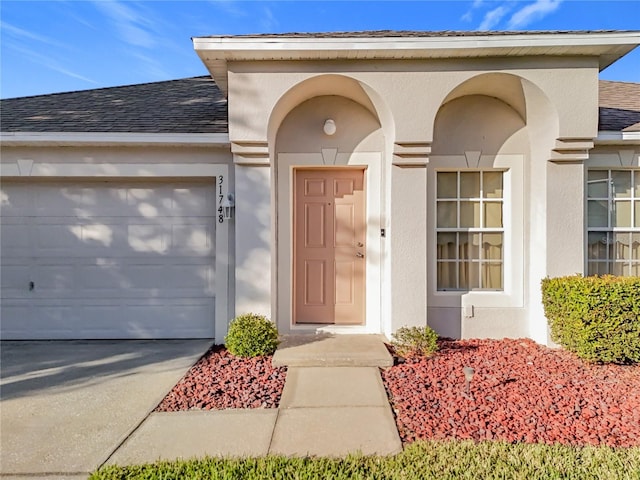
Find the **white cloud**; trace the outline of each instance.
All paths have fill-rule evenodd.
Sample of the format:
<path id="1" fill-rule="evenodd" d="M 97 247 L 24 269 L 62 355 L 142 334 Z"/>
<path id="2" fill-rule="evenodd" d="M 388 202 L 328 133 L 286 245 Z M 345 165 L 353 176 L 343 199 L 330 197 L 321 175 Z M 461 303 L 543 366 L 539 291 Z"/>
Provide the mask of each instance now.
<path id="1" fill-rule="evenodd" d="M 234 0 L 209 0 L 211 3 L 225 12 L 231 15 L 239 17 L 246 16 L 247 12 Z"/>
<path id="2" fill-rule="evenodd" d="M 468 22 L 472 21 L 473 14 L 473 10 L 480 6 L 482 2 L 482 0 L 474 0 L 471 6 L 460 18 L 461 21 Z"/>
<path id="3" fill-rule="evenodd" d="M 127 43 L 134 46 L 146 48 L 152 48 L 157 44 L 153 34 L 153 30 L 154 24 L 148 12 L 140 12 L 135 9 L 136 4 L 133 2 L 124 3 L 116 0 L 110 1 L 102 1 L 94 0 L 94 5 L 111 19 L 115 26 L 122 40 Z"/>
<path id="4" fill-rule="evenodd" d="M 44 36 L 37 33 L 31 32 L 7 23 L 8 22 L 0 21 L 0 30 L 4 33 L 9 35 L 15 38 L 27 39 L 36 41 L 50 45 L 61 47 L 69 47 L 49 37 Z"/>
<path id="5" fill-rule="evenodd" d="M 58 72 L 70 77 L 75 78 L 94 85 L 99 85 L 99 82 L 92 79 L 79 74 L 65 68 L 54 63 L 44 64 L 44 66 L 50 69 Z"/>
<path id="6" fill-rule="evenodd" d="M 481 23 L 477 29 L 481 31 L 489 30 L 499 23 L 502 18 L 509 12 L 510 8 L 506 5 L 502 5 L 486 13 Z"/>
<path id="7" fill-rule="evenodd" d="M 484 5 L 486 0 L 474 0 L 470 8 L 465 12 L 460 19 L 461 20 L 467 22 L 468 22 L 472 21 L 473 17 L 473 11 Z"/>
<path id="8" fill-rule="evenodd" d="M 562 1 L 563 0 L 536 0 L 535 2 L 528 5 L 514 13 L 509 20 L 507 27 L 509 29 L 516 29 L 524 27 L 535 21 L 542 19 L 547 15 L 553 12 L 558 8 Z"/>
<path id="9" fill-rule="evenodd" d="M 278 22 L 272 11 L 268 7 L 264 7 L 263 12 L 263 17 L 261 17 L 260 24 L 263 29 L 267 31 L 273 30 L 278 24 Z"/>
<path id="10" fill-rule="evenodd" d="M 139 63 L 137 68 L 146 76 L 153 78 L 159 79 L 163 79 L 170 78 L 171 74 L 166 70 L 164 68 L 162 62 L 157 59 L 150 56 L 139 53 L 132 53 L 133 57 L 137 59 Z"/>
<path id="11" fill-rule="evenodd" d="M 49 56 L 42 54 L 30 49 L 20 46 L 9 44 L 9 48 L 21 55 L 21 57 L 43 67 L 57 72 L 69 77 L 81 80 L 94 85 L 98 85 L 99 82 L 75 72 L 65 67 L 59 62 Z"/>

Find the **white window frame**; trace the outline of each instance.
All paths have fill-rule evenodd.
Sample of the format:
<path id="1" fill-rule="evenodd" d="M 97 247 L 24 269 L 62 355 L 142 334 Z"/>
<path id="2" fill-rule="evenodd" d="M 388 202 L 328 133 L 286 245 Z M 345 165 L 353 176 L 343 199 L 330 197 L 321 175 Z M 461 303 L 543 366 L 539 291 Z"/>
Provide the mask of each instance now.
<path id="1" fill-rule="evenodd" d="M 478 161 L 471 165 L 465 155 L 435 155 L 430 158 L 427 170 L 427 230 L 428 239 L 427 266 L 428 270 L 427 301 L 429 307 L 459 307 L 469 305 L 477 307 L 523 307 L 524 293 L 524 185 L 523 181 L 524 155 L 514 154 L 499 154 L 497 155 L 481 155 Z M 437 195 L 436 172 L 445 171 L 479 171 L 503 171 L 503 290 L 437 290 L 437 234 L 436 229 L 437 209 Z"/>
<path id="2" fill-rule="evenodd" d="M 458 239 L 460 233 L 477 234 L 486 234 L 497 233 L 502 234 L 503 240 L 501 262 L 501 278 L 502 288 L 485 288 L 481 287 L 468 289 L 454 288 L 444 288 L 440 289 L 436 286 L 437 291 L 457 291 L 461 292 L 476 291 L 504 291 L 504 193 L 505 171 L 496 169 L 475 169 L 467 168 L 462 170 L 440 169 L 435 170 L 436 180 L 436 242 L 438 233 L 454 233 Z M 438 204 L 442 202 L 455 202 L 457 206 L 457 213 L 456 224 L 460 224 L 461 209 L 459 204 L 464 201 L 478 202 L 481 223 L 480 227 L 438 227 L 437 222 L 437 214 Z M 498 198 L 483 196 L 483 183 L 484 173 L 491 172 L 502 173 L 503 195 Z M 461 182 L 460 173 L 480 173 L 480 197 L 462 197 L 460 192 L 461 188 Z M 456 197 L 438 197 L 437 188 L 437 176 L 442 173 L 456 173 Z M 502 227 L 488 227 L 484 225 L 485 215 L 484 205 L 488 203 L 501 204 Z M 480 258 L 478 259 L 466 259 L 470 263 L 479 268 L 478 278 L 482 278 L 481 264 L 499 263 L 498 262 Z M 457 272 L 459 274 L 461 258 L 443 260 L 436 258 L 436 263 L 455 263 Z M 479 252 L 482 257 L 482 247 Z"/>
<path id="3" fill-rule="evenodd" d="M 588 167 L 585 177 L 584 201 L 585 209 L 585 227 L 586 233 L 584 241 L 585 249 L 585 275 L 588 276 L 590 271 L 589 267 L 591 263 L 597 263 L 606 262 L 607 266 L 607 274 L 617 275 L 612 267 L 617 263 L 623 264 L 628 263 L 629 267 L 633 264 L 640 264 L 640 259 L 635 261 L 631 259 L 627 262 L 621 261 L 611 258 L 610 259 L 608 254 L 606 259 L 589 259 L 589 234 L 595 232 L 601 232 L 606 233 L 613 243 L 613 236 L 617 233 L 635 234 L 640 234 L 640 226 L 636 226 L 636 217 L 640 215 L 640 209 L 635 208 L 636 202 L 640 202 L 640 196 L 636 196 L 635 192 L 634 185 L 640 184 L 640 168 L 633 168 L 618 166 Z M 607 227 L 593 227 L 589 226 L 588 210 L 590 200 L 601 201 L 607 201 Z M 589 172 L 598 171 L 607 173 L 607 197 L 589 197 Z M 622 197 L 616 201 L 613 189 L 613 172 L 631 172 L 631 193 L 630 197 Z M 614 210 L 614 204 L 621 201 L 630 202 L 631 207 L 631 217 L 630 222 L 631 226 L 627 227 L 619 227 L 614 224 L 613 214 Z"/>

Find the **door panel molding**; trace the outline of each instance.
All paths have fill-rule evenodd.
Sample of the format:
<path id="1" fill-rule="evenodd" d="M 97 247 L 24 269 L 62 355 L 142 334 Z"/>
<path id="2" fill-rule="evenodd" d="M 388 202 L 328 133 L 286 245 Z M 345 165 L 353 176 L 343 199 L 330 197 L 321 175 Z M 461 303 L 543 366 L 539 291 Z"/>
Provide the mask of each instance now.
<path id="1" fill-rule="evenodd" d="M 365 263 L 366 293 L 365 324 L 360 326 L 318 325 L 294 325 L 293 320 L 293 192 L 294 168 L 324 168 L 322 153 L 282 153 L 277 155 L 274 198 L 275 206 L 275 222 L 274 289 L 273 317 L 277 319 L 279 330 L 283 333 L 305 330 L 354 333 L 382 333 L 381 313 L 383 300 L 381 287 L 382 281 L 384 239 L 380 235 L 380 230 L 383 226 L 381 198 L 382 180 L 382 154 L 378 152 L 338 153 L 333 168 L 350 167 L 361 167 L 365 169 L 364 180 L 366 187 L 365 213 L 366 231 L 365 242 L 366 248 Z"/>
<path id="2" fill-rule="evenodd" d="M 364 167 L 311 169 L 300 167 L 294 169 L 293 256 L 293 324 L 304 324 L 365 325 L 366 271 L 366 216 Z M 309 185 L 318 187 L 310 190 Z"/>

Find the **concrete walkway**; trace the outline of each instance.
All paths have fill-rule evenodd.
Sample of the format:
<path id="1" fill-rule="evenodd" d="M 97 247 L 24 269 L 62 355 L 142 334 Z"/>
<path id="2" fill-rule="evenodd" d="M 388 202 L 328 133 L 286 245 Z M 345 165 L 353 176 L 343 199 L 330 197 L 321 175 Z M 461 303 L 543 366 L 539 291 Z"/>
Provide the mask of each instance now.
<path id="1" fill-rule="evenodd" d="M 206 351 L 213 342 L 205 340 L 160 340 L 156 341 L 54 341 L 2 342 L 0 346 L 0 479 L 45 479 L 85 478 L 108 459 L 111 454 L 148 416 L 171 388 Z"/>
<path id="2" fill-rule="evenodd" d="M 274 362 L 289 368 L 279 409 L 208 411 L 196 411 L 173 413 L 152 413 L 109 459 L 107 463 L 123 465 L 146 463 L 158 460 L 209 456 L 260 456 L 270 454 L 293 456 L 344 456 L 350 453 L 377 454 L 385 455 L 400 452 L 402 447 L 378 368 L 390 365 L 391 358 L 385 348 L 381 337 L 372 335 L 287 337 L 274 357 Z"/>
<path id="3" fill-rule="evenodd" d="M 209 347 L 210 341 L 1 342 L 0 480 L 34 478 L 54 480 L 85 478 L 103 464 L 127 465 L 206 456 L 260 456 L 271 454 L 294 456 L 342 456 L 352 453 L 393 455 L 402 448 L 378 368 L 392 364 L 381 337 L 373 335 L 344 336 L 315 335 L 285 338 L 273 361 L 289 367 L 279 409 L 264 409 L 155 413 L 151 412 L 171 388 Z"/>

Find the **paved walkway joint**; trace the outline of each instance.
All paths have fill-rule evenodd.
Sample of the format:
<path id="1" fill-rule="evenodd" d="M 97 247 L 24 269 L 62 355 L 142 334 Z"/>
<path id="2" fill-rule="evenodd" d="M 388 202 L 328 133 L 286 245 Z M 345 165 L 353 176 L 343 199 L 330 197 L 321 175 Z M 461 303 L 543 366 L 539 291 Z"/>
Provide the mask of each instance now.
<path id="1" fill-rule="evenodd" d="M 151 414 L 120 448 L 110 458 L 108 464 L 126 465 L 205 456 L 252 457 L 270 454 L 290 456 L 325 456 L 340 457 L 355 453 L 385 455 L 395 454 L 403 449 L 378 368 L 380 363 L 388 364 L 390 357 L 379 335 L 345 335 L 332 343 L 320 338 L 315 342 L 300 343 L 289 341 L 284 348 L 295 348 L 295 355 L 280 356 L 280 360 L 292 361 L 297 367 L 290 364 L 279 408 L 211 411 L 194 411 Z M 350 354 L 347 346 L 355 340 L 357 345 Z"/>

